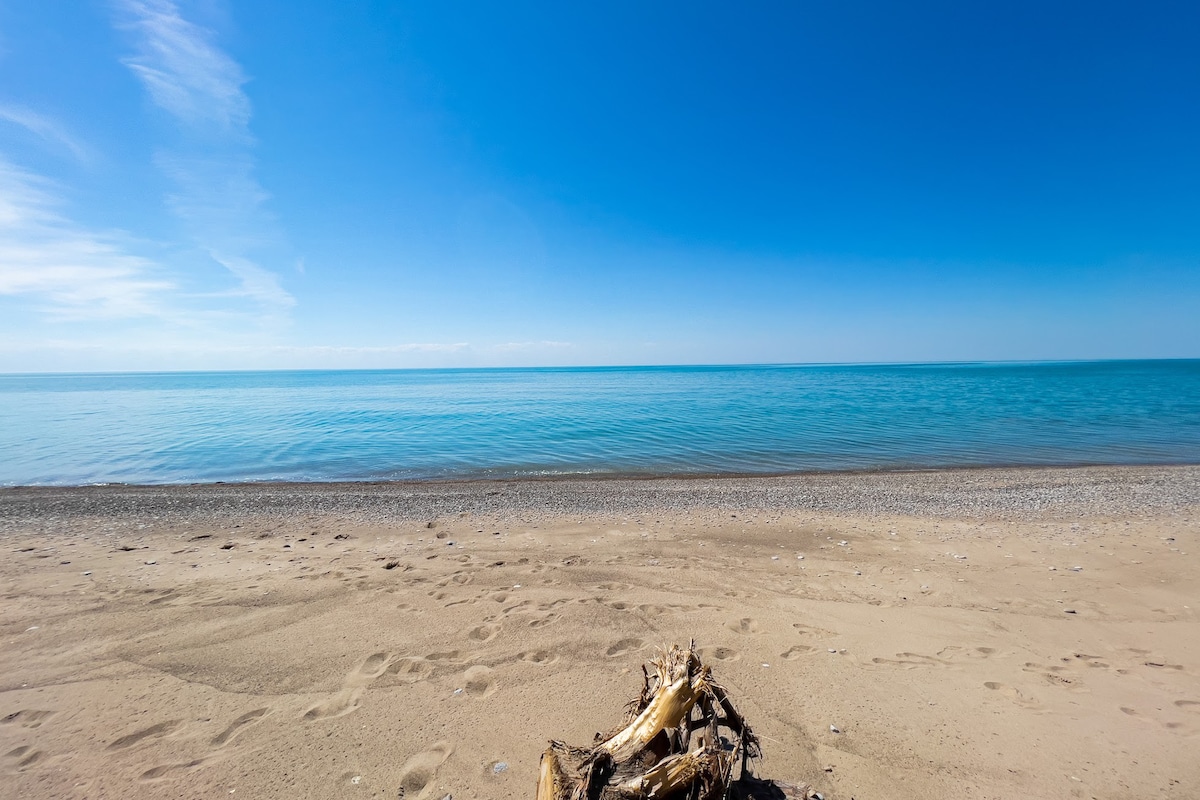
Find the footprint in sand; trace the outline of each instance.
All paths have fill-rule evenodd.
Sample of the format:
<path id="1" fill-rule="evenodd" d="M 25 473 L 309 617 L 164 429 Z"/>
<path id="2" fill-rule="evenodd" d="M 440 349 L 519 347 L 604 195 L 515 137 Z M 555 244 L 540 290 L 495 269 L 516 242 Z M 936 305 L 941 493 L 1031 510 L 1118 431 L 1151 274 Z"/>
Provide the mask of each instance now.
<path id="1" fill-rule="evenodd" d="M 1118 710 L 1129 716 L 1134 717 L 1145 724 L 1158 725 L 1168 730 L 1174 731 L 1185 727 L 1184 723 L 1172 721 L 1164 721 L 1145 715 L 1133 708 L 1122 706 Z M 1179 701 L 1175 701 L 1177 706 Z"/>
<path id="2" fill-rule="evenodd" d="M 801 635 L 810 636 L 817 638 L 825 638 L 833 635 L 833 632 L 823 629 L 798 623 L 793 623 L 792 627 Z"/>
<path id="3" fill-rule="evenodd" d="M 804 645 L 794 645 L 782 654 L 781 653 L 781 658 L 788 660 L 794 660 L 804 655 L 814 652 L 815 648 Z"/>
<path id="4" fill-rule="evenodd" d="M 268 709 L 264 707 L 246 712 L 237 718 L 226 727 L 222 732 L 212 739 L 211 744 L 215 747 L 219 747 L 223 746 L 233 739 L 243 727 L 260 719 L 268 713 Z"/>
<path id="5" fill-rule="evenodd" d="M 398 793 L 398 800 L 423 800 L 434 793 L 436 776 L 441 766 L 453 752 L 453 746 L 448 742 L 440 741 L 408 760 L 402 768 L 400 774 L 400 785 Z"/>
<path id="6" fill-rule="evenodd" d="M 457 572 L 438 581 L 435 586 L 439 588 L 447 588 L 450 584 L 463 585 L 469 584 L 472 580 L 472 574 L 465 572 Z"/>
<path id="7" fill-rule="evenodd" d="M 1082 685 L 1078 683 L 1077 679 L 1069 678 L 1061 674 L 1067 669 L 1061 666 L 1049 665 L 1041 665 L 1034 662 L 1025 662 L 1023 666 L 1022 671 L 1040 675 L 1049 685 L 1062 688 L 1081 689 Z"/>
<path id="8" fill-rule="evenodd" d="M 1190 700 L 1174 700 L 1174 705 L 1179 708 L 1194 713 L 1200 713 L 1200 701 Z"/>
<path id="9" fill-rule="evenodd" d="M 989 681 L 984 683 L 984 687 L 993 691 L 998 691 L 1020 706 L 1031 710 L 1041 708 L 1041 704 L 1036 700 L 1025 695 L 1013 687 L 994 681 Z"/>
<path id="10" fill-rule="evenodd" d="M 639 638 L 626 638 L 618 641 L 611 646 L 606 650 L 606 655 L 610 657 L 615 657 L 639 650 L 644 646 L 643 640 Z"/>
<path id="11" fill-rule="evenodd" d="M 1132 717 L 1136 718 L 1143 723 L 1152 725 L 1157 724 L 1163 724 L 1148 716 L 1144 715 L 1135 708 L 1120 705 L 1119 710 L 1126 715 Z M 1170 728 L 1179 726 L 1168 723 L 1163 726 Z"/>
<path id="12" fill-rule="evenodd" d="M 6 758 L 18 759 L 17 764 L 17 769 L 22 770 L 40 761 L 44 754 L 40 751 L 35 749 L 30 745 L 24 745 L 13 749 L 5 754 Z"/>
<path id="13" fill-rule="evenodd" d="M 558 615 L 554 613 L 550 613 L 532 619 L 528 624 L 529 627 L 534 628 L 540 628 L 550 625 L 558 619 Z"/>
<path id="14" fill-rule="evenodd" d="M 530 651 L 519 654 L 519 658 L 523 661 L 530 663 L 546 666 L 556 663 L 560 657 L 556 654 L 542 649 L 537 651 Z"/>
<path id="15" fill-rule="evenodd" d="M 53 716 L 55 712 L 47 710 L 20 710 L 11 713 L 0 719 L 0 724 L 18 724 L 22 727 L 33 729 L 40 727 L 49 717 Z"/>
<path id="16" fill-rule="evenodd" d="M 396 660 L 388 666 L 387 673 L 394 675 L 404 682 L 413 683 L 420 681 L 428 677 L 433 670 L 433 666 L 428 660 L 418 657 L 406 657 Z"/>
<path id="17" fill-rule="evenodd" d="M 108 750 L 118 750 L 130 747 L 146 739 L 168 736 L 181 728 L 183 724 L 182 720 L 172 720 L 159 723 L 118 738 L 108 745 Z"/>
<path id="18" fill-rule="evenodd" d="M 457 650 L 436 652 L 425 655 L 425 658 L 430 661 L 438 662 L 461 663 L 463 660 L 461 651 Z"/>
<path id="19" fill-rule="evenodd" d="M 466 635 L 470 640 L 481 643 L 485 643 L 494 639 L 501 629 L 500 623 L 487 623 L 471 629 Z"/>
<path id="20" fill-rule="evenodd" d="M 975 659 L 979 659 L 988 658 L 996 653 L 996 649 L 988 647 L 977 647 L 969 649 L 951 645 L 944 648 L 936 653 L 939 658 L 946 659 L 947 661 L 961 657 Z"/>
<path id="21" fill-rule="evenodd" d="M 636 607 L 637 611 L 650 616 L 661 616 L 674 613 L 678 613 L 682 607 L 680 606 L 673 606 L 654 604 L 641 604 Z"/>
<path id="22" fill-rule="evenodd" d="M 740 660 L 740 652 L 733 648 L 718 646 L 700 648 L 698 652 L 702 660 L 712 660 L 724 662 L 730 662 Z"/>
<path id="23" fill-rule="evenodd" d="M 145 771 L 139 776 L 139 780 L 143 782 L 152 782 L 160 780 L 168 776 L 173 773 L 193 770 L 205 764 L 209 760 L 205 758 L 198 758 L 190 761 L 159 765 Z"/>
<path id="24" fill-rule="evenodd" d="M 309 708 L 302 717 L 303 721 L 310 722 L 340 717 L 352 712 L 358 708 L 361 692 L 361 688 L 341 690 L 325 701 Z"/>
<path id="25" fill-rule="evenodd" d="M 464 684 L 467 693 L 476 699 L 483 699 L 492 695 L 496 690 L 496 684 L 493 669 L 482 665 L 476 665 L 466 670 L 463 675 Z"/>
<path id="26" fill-rule="evenodd" d="M 872 658 L 871 662 L 876 665 L 908 669 L 946 666 L 948 662 L 931 656 L 908 652 L 896 653 L 896 659 Z"/>
<path id="27" fill-rule="evenodd" d="M 370 680 L 378 677 L 383 673 L 391 659 L 390 654 L 385 652 L 377 652 L 367 657 L 364 661 L 351 675 L 352 678 L 356 677 Z"/>
<path id="28" fill-rule="evenodd" d="M 754 618 L 747 617 L 726 624 L 729 629 L 737 633 L 744 634 L 751 634 L 758 633 L 760 629 L 759 623 Z"/>
<path id="29" fill-rule="evenodd" d="M 502 614 L 507 615 L 520 612 L 524 610 L 533 603 L 529 600 L 523 600 L 515 604 L 507 607 L 502 610 Z"/>
<path id="30" fill-rule="evenodd" d="M 367 685 L 385 673 L 390 665 L 392 658 L 390 654 L 383 652 L 378 652 L 370 655 L 346 677 L 342 689 L 326 700 L 308 709 L 302 717 L 303 721 L 309 722 L 340 717 L 352 712 L 358 708 L 361 696 Z"/>

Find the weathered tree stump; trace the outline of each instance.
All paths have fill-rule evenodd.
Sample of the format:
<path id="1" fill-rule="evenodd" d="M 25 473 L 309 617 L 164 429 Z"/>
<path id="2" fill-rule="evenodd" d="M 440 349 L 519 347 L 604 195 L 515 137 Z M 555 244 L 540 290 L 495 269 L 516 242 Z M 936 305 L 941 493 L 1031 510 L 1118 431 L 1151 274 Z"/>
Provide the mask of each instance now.
<path id="1" fill-rule="evenodd" d="M 807 800 L 815 795 L 807 785 L 793 785 L 754 778 L 747 763 L 761 754 L 759 741 L 737 711 L 724 688 L 712 678 L 710 667 L 702 664 L 692 644 L 686 650 L 676 645 L 655 657 L 643 670 L 644 682 L 640 696 L 628 704 L 624 726 L 607 736 L 599 735 L 591 748 L 578 748 L 553 740 L 541 758 L 536 800 L 716 800 Z"/>

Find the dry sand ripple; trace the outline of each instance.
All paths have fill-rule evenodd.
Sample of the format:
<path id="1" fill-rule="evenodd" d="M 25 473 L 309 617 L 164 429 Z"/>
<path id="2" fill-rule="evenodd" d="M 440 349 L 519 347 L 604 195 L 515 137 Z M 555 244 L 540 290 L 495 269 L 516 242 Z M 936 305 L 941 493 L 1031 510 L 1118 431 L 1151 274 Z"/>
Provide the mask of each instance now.
<path id="1" fill-rule="evenodd" d="M 693 639 L 763 739 L 767 776 L 812 783 L 831 798 L 1096 797 L 1191 797 L 1200 783 L 1200 566 L 1200 468 L 967 471 L 658 481 L 617 480 L 452 484 L 111 487 L 0 490 L 0 633 L 0 797 L 234 797 L 529 798 L 546 739 L 582 742 L 621 723 L 623 705 L 640 689 L 640 664 L 658 646 Z"/>

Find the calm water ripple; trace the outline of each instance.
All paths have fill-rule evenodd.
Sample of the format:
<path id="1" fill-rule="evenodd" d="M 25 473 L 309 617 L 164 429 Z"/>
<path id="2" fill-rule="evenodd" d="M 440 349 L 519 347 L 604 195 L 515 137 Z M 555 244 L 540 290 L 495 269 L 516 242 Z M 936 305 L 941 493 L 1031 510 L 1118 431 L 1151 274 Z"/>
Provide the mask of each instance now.
<path id="1" fill-rule="evenodd" d="M 199 481 L 469 478 L 567 474 L 771 473 L 822 470 L 1004 465 L 1200 463 L 1200 360 L 1069 363 L 367 371 L 0 376 L 0 484 L 166 483 Z"/>

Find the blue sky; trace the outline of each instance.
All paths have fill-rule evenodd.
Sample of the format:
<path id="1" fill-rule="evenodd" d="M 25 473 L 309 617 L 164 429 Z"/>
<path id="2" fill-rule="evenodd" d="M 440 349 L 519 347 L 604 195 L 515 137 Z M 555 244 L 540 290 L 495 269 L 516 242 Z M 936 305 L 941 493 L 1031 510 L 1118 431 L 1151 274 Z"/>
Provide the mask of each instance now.
<path id="1" fill-rule="evenodd" d="M 1200 357 L 1200 8 L 1192 3 L 815 3 L 436 3 L 243 0 L 45 0 L 0 5 L 0 371 L 803 362 Z"/>

